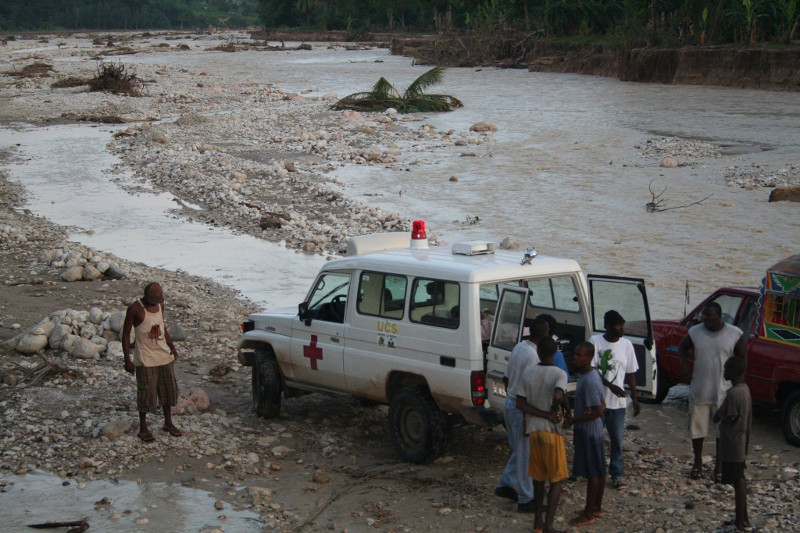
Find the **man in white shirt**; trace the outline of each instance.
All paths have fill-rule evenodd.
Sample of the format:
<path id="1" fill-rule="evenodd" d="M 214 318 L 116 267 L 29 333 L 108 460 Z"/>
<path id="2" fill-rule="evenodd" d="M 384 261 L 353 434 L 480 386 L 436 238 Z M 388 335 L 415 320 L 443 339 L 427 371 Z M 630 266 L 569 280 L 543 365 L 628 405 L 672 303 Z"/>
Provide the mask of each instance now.
<path id="1" fill-rule="evenodd" d="M 689 430 L 694 456 L 694 463 L 690 475 L 691 479 L 700 479 L 702 475 L 702 454 L 704 439 L 712 428 L 716 428 L 713 417 L 723 400 L 730 383 L 724 379 L 724 362 L 732 356 L 742 357 L 746 361 L 746 346 L 747 338 L 739 328 L 723 322 L 721 306 L 716 302 L 710 302 L 702 309 L 702 323 L 693 326 L 682 340 L 678 348 L 681 364 L 681 371 L 684 379 L 689 379 L 688 360 L 688 351 L 693 348 L 695 353 L 693 370 L 691 377 L 689 399 Z M 721 462 L 715 461 L 715 480 L 721 479 Z"/>
<path id="2" fill-rule="evenodd" d="M 639 416 L 640 408 L 636 387 L 636 374 L 638 366 L 633 345 L 629 340 L 623 337 L 625 320 L 617 311 L 610 310 L 604 314 L 605 333 L 592 336 L 589 340 L 595 347 L 595 356 L 593 365 L 598 371 L 606 388 L 604 397 L 605 403 L 604 422 L 609 435 L 610 451 L 609 473 L 612 487 L 619 489 L 625 486 L 623 444 L 627 398 L 624 386 L 627 381 L 632 399 L 634 416 Z"/>
<path id="3" fill-rule="evenodd" d="M 539 363 L 536 343 L 547 335 L 548 325 L 546 321 L 537 319 L 529 323 L 527 319 L 525 325 L 529 327 L 531 338 L 520 342 L 513 348 L 504 376 L 507 396 L 504 406 L 504 419 L 509 442 L 512 452 L 497 487 L 494 491 L 495 495 L 518 501 L 518 512 L 534 512 L 533 501 L 534 494 L 533 481 L 528 473 L 529 461 L 529 447 L 525 431 L 525 416 L 516 406 L 517 392 L 520 386 L 523 373 L 530 367 Z M 519 488 L 518 492 L 514 489 L 515 485 Z"/>

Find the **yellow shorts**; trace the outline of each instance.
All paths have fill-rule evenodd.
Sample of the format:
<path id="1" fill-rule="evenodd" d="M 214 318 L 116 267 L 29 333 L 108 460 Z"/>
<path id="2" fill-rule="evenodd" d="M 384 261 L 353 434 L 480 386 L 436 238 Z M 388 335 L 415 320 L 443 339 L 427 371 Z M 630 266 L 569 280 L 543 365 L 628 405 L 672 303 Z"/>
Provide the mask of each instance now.
<path id="1" fill-rule="evenodd" d="M 530 453 L 528 473 L 535 481 L 545 481 L 549 479 L 551 483 L 555 483 L 568 477 L 566 451 L 563 435 L 542 430 L 528 434 Z"/>

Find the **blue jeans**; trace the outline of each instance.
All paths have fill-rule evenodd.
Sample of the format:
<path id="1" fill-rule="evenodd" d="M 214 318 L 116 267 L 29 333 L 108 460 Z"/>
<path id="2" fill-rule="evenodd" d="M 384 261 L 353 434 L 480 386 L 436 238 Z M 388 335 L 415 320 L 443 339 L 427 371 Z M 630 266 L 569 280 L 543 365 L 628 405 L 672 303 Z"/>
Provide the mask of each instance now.
<path id="1" fill-rule="evenodd" d="M 516 401 L 507 398 L 504 405 L 504 417 L 508 440 L 512 453 L 497 486 L 517 487 L 518 497 L 518 503 L 523 504 L 533 501 L 533 479 L 528 475 L 529 453 L 529 441 L 525 434 L 525 414 L 516 408 Z"/>
<path id="2" fill-rule="evenodd" d="M 606 409 L 604 413 L 604 421 L 609 435 L 610 445 L 610 451 L 609 474 L 612 479 L 620 478 L 624 476 L 623 467 L 623 438 L 625 423 L 626 408 L 619 408 L 617 409 Z"/>

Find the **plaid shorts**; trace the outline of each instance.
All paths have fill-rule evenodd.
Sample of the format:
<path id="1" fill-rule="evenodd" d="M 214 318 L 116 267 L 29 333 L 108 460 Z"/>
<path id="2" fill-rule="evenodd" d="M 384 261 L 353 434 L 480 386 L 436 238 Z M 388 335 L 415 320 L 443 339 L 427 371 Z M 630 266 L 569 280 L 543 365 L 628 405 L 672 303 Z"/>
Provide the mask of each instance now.
<path id="1" fill-rule="evenodd" d="M 173 362 L 168 364 L 154 367 L 136 366 L 135 371 L 137 387 L 137 408 L 139 412 L 146 412 L 155 413 L 159 405 L 172 407 L 176 405 L 179 393 L 173 369 Z"/>

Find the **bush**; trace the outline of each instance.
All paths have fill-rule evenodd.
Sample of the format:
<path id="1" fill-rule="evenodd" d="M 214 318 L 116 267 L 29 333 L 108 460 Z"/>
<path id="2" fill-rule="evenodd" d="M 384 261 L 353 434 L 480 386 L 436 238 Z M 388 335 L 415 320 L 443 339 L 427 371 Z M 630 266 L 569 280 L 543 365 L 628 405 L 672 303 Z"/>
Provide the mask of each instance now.
<path id="1" fill-rule="evenodd" d="M 103 63 L 98 67 L 96 76 L 88 81 L 90 91 L 100 91 L 131 96 L 139 96 L 144 86 L 144 82 L 133 72 L 129 73 L 124 65 L 116 65 L 109 63 Z"/>

